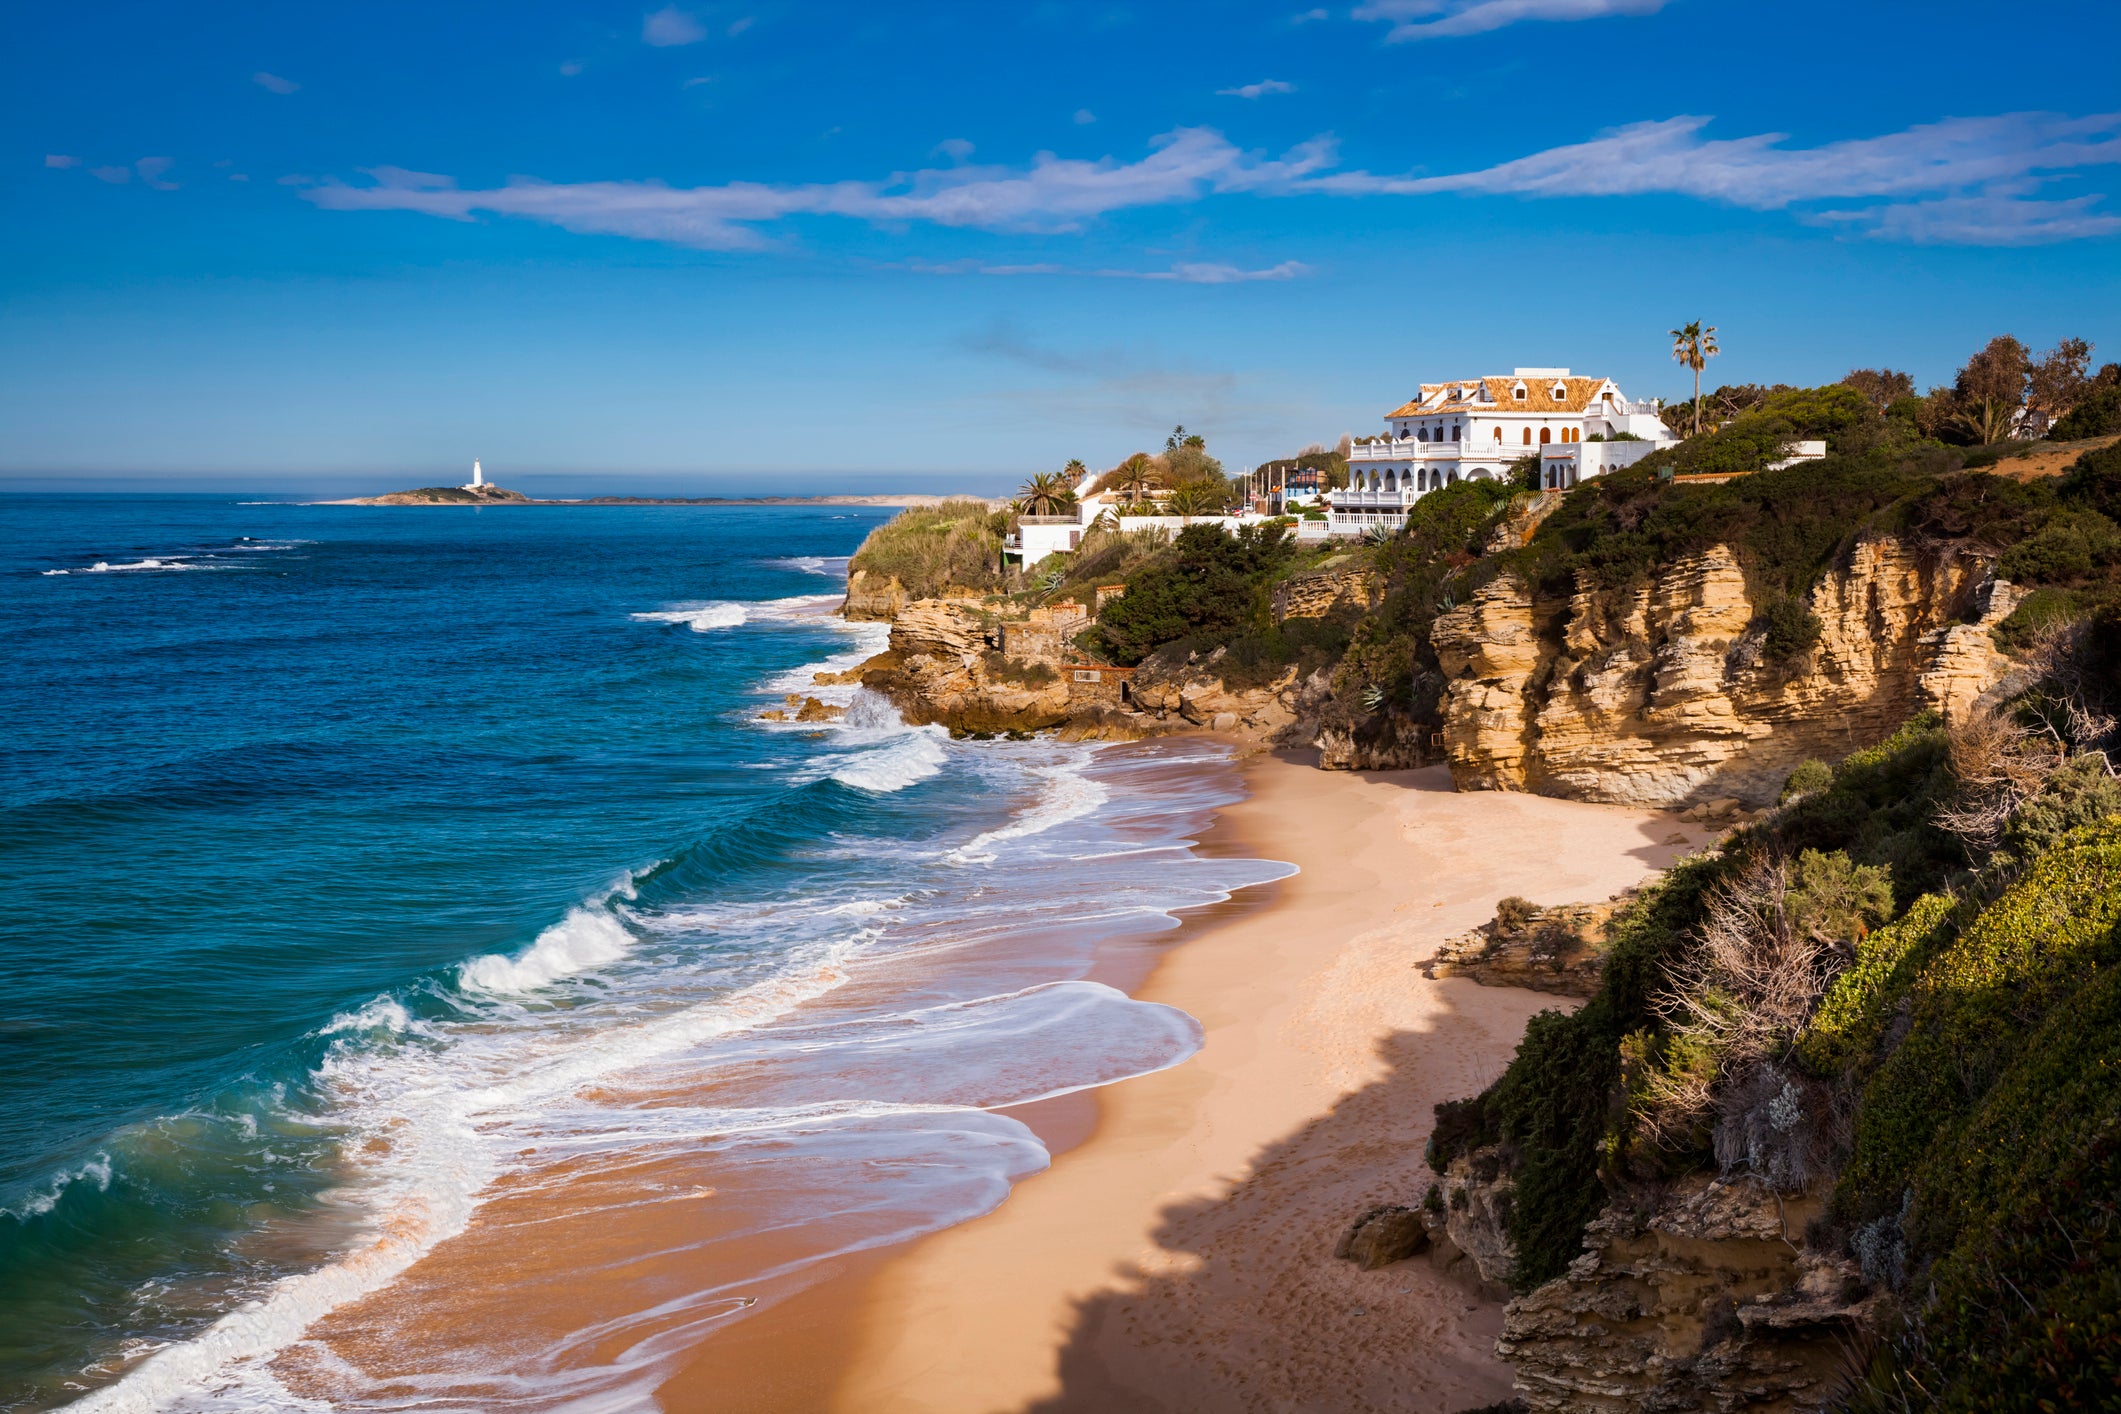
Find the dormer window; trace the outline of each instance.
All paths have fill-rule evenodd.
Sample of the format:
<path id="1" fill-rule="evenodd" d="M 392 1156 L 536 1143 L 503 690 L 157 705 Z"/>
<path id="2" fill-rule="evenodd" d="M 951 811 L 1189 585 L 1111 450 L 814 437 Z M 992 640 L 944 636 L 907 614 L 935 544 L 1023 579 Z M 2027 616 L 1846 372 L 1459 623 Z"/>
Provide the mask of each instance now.
<path id="1" fill-rule="evenodd" d="M 1521 401 L 1526 400 L 1528 396 L 1528 389 L 1524 384 L 1520 383 L 1513 388 L 1512 393 L 1513 399 Z"/>
<path id="2" fill-rule="evenodd" d="M 1551 390 L 1551 398 L 1560 401 L 1565 401 L 1567 396 L 1566 384 L 1556 383 Z"/>

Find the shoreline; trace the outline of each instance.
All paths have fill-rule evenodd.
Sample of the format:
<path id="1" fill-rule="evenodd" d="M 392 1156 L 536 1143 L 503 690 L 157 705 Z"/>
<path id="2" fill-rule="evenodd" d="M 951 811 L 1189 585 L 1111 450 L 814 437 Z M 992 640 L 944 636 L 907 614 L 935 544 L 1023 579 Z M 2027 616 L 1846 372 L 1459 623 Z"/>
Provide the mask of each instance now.
<path id="1" fill-rule="evenodd" d="M 998 504 L 990 498 L 971 495 L 953 496 L 930 493 L 825 495 L 806 497 L 642 497 L 616 496 L 569 498 L 492 497 L 460 500 L 412 498 L 414 493 L 402 492 L 376 496 L 287 503 L 308 506 L 351 506 L 397 508 L 588 507 L 669 506 L 730 507 L 790 507 L 823 506 L 886 508 L 928 507 L 955 500 L 983 500 L 991 506 Z"/>
<path id="2" fill-rule="evenodd" d="M 1245 762 L 1247 798 L 1221 811 L 1198 851 L 1292 861 L 1303 871 L 1195 914 L 1134 979 L 1103 977 L 1142 999 L 1182 1007 L 1205 1026 L 1204 1048 L 1186 1064 L 1091 1091 L 1091 1115 L 1054 1116 L 1055 1159 L 989 1214 L 879 1253 L 705 1344 L 657 1392 L 666 1409 L 835 1410 L 882 1414 L 973 1414 L 1265 1409 L 1459 1409 L 1507 1397 L 1510 1375 L 1491 1351 L 1502 1311 L 1418 1260 L 1367 1273 L 1330 1257 L 1337 1236 L 1370 1203 L 1418 1201 L 1430 1176 L 1420 1158 L 1435 1101 L 1475 1093 L 1505 1066 L 1531 1014 L 1571 1000 L 1421 975 L 1416 965 L 1441 941 L 1487 920 L 1498 897 L 1520 892 L 1548 904 L 1608 897 L 1715 835 L 1656 811 L 1451 789 L 1446 772 L 1328 773 L 1283 753 Z"/>

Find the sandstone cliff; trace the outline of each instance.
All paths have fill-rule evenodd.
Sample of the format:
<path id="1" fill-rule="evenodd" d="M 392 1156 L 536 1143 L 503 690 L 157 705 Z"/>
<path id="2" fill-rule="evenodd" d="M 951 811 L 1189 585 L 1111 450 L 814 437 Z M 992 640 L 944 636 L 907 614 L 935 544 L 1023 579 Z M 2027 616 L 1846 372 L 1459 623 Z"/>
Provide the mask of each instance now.
<path id="1" fill-rule="evenodd" d="M 1805 606 L 1819 623 L 1817 642 L 1789 662 L 1769 662 L 1757 604 L 1731 551 L 1721 545 L 1673 564 L 1651 582 L 1621 596 L 1600 596 L 1584 585 L 1568 598 L 1539 599 L 1512 573 L 1499 577 L 1435 621 L 1432 642 L 1448 680 L 1441 737 L 1457 784 L 1465 789 L 1521 789 L 1594 801 L 1668 805 L 1731 797 L 1753 804 L 1771 802 L 1791 768 L 1807 758 L 1835 759 L 1883 738 L 1921 707 L 1960 710 L 1996 683 L 2009 666 L 1988 635 L 2017 601 L 1976 559 L 1923 556 L 1894 538 L 1861 541 L 1810 593 Z"/>
<path id="2" fill-rule="evenodd" d="M 1753 1411 L 1770 1414 L 1818 1409 L 1836 1392 L 1852 1350 L 1877 1326 L 1883 1297 L 1870 1294 L 1852 1263 L 1805 1249 L 1803 1227 L 1821 1208 L 1814 1198 L 1781 1196 L 1751 1178 L 1722 1182 L 1696 1174 L 1640 1210 L 1612 1204 L 1589 1226 L 1584 1251 L 1565 1275 L 1509 1302 L 1497 1351 L 1513 1365 L 1519 1396 L 1534 1411 Z"/>

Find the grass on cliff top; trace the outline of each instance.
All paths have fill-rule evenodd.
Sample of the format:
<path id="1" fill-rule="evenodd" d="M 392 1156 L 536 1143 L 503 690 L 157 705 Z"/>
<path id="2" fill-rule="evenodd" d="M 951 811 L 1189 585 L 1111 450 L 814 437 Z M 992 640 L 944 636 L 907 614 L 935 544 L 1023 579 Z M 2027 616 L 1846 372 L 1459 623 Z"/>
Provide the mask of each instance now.
<path id="1" fill-rule="evenodd" d="M 990 511 L 983 501 L 956 498 L 933 506 L 909 507 L 869 533 L 850 561 L 850 574 L 861 570 L 878 579 L 896 579 L 911 598 L 935 597 L 952 586 L 988 592 L 1008 587 L 1011 579 L 1002 559 L 1002 543 L 1008 527 L 1007 513 Z"/>

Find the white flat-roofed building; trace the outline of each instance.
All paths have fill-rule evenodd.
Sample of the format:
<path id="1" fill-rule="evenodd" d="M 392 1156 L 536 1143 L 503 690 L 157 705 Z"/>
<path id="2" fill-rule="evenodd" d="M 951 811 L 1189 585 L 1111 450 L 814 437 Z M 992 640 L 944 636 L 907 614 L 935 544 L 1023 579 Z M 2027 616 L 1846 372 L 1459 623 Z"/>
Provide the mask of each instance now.
<path id="1" fill-rule="evenodd" d="M 1568 368 L 1519 367 L 1512 374 L 1421 385 L 1419 396 L 1386 414 L 1386 435 L 1355 442 L 1349 456 L 1349 487 L 1332 495 L 1334 532 L 1356 534 L 1372 526 L 1395 526 L 1422 494 L 1463 479 L 1501 479 L 1515 460 L 1554 448 L 1585 448 L 1572 465 L 1577 479 L 1626 463 L 1677 440 L 1663 424 L 1658 401 L 1630 402 L 1611 379 L 1574 376 Z M 1616 450 L 1587 455 L 1601 445 Z"/>

